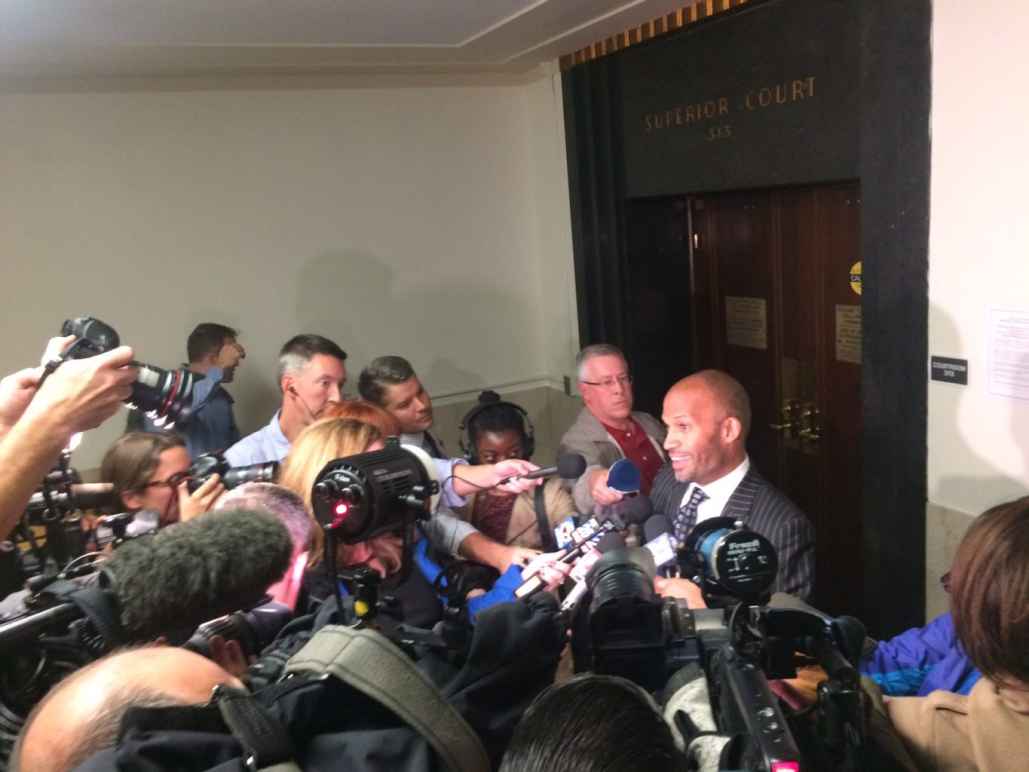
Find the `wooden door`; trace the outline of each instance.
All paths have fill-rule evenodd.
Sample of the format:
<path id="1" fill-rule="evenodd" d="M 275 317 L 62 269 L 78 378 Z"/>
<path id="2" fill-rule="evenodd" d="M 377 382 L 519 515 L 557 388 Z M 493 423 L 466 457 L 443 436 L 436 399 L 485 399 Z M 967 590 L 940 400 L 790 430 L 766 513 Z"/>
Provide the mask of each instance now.
<path id="1" fill-rule="evenodd" d="M 851 280 L 852 267 L 859 259 L 860 202 L 856 183 L 805 188 L 698 196 L 691 199 L 694 290 L 696 368 L 715 367 L 729 371 L 746 387 L 753 405 L 753 424 L 747 447 L 753 464 L 801 507 L 815 525 L 817 544 L 816 604 L 831 612 L 861 615 L 861 510 L 860 297 Z"/>

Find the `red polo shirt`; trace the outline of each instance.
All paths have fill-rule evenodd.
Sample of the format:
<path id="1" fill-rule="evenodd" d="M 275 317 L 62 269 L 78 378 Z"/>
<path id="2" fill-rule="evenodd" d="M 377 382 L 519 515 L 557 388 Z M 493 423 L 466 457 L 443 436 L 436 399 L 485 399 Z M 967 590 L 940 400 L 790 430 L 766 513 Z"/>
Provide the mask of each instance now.
<path id="1" fill-rule="evenodd" d="M 649 495 L 653 481 L 664 462 L 662 455 L 657 450 L 654 444 L 643 429 L 634 419 L 630 418 L 631 425 L 628 431 L 619 429 L 603 424 L 604 428 L 617 442 L 624 456 L 631 461 L 639 468 L 641 476 L 641 490 L 643 494 Z"/>

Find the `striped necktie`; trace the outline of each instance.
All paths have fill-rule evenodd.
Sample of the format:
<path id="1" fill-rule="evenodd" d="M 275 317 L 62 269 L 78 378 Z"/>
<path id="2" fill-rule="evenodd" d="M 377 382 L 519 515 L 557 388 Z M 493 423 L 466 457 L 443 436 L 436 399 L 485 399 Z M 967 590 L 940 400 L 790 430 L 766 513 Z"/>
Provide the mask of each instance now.
<path id="1" fill-rule="evenodd" d="M 674 536 L 678 549 L 683 546 L 687 537 L 697 522 L 698 506 L 709 497 L 699 486 L 695 485 L 687 502 L 680 507 L 674 519 Z"/>

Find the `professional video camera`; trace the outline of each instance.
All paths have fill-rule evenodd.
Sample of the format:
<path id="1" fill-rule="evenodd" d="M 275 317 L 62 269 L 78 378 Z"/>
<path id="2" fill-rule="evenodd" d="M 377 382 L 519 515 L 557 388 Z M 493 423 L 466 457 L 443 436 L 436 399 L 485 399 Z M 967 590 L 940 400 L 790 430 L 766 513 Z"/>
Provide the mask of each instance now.
<path id="1" fill-rule="evenodd" d="M 799 769 L 860 769 L 865 740 L 862 698 L 856 665 L 864 635 L 860 623 L 849 618 L 832 619 L 811 609 L 767 607 L 778 561 L 769 541 L 728 518 L 715 518 L 696 527 L 677 557 L 683 573 L 700 586 L 708 603 L 722 608 L 689 609 L 684 601 L 658 596 L 654 589 L 655 563 L 648 549 L 615 549 L 600 557 L 587 578 L 587 591 L 572 614 L 572 647 L 576 670 L 624 676 L 673 703 L 680 686 L 703 679 L 718 734 L 732 740 L 723 761 L 732 769 L 754 770 Z M 809 715 L 786 715 L 769 685 L 769 680 L 795 678 L 797 651 L 819 664 L 828 676 Z M 688 743 L 697 732 L 686 712 L 676 711 L 676 725 Z"/>
<path id="2" fill-rule="evenodd" d="M 188 489 L 191 493 L 196 491 L 214 474 L 220 475 L 222 485 L 228 490 L 250 482 L 275 482 L 278 475 L 280 464 L 276 461 L 255 464 L 246 466 L 232 467 L 220 452 L 198 455 L 194 460 L 188 471 Z"/>
<path id="3" fill-rule="evenodd" d="M 178 421 L 189 417 L 192 401 L 192 393 L 196 380 L 196 375 L 188 369 L 167 370 L 148 364 L 132 362 L 138 369 L 137 379 L 132 388 L 132 395 L 125 401 L 129 406 L 144 411 L 157 425 L 171 427 Z M 120 345 L 119 335 L 112 327 L 94 317 L 82 317 L 67 320 L 62 324 L 61 335 L 73 335 L 77 338 L 54 364 L 47 363 L 46 367 L 52 369 L 66 359 L 83 359 L 110 351 Z"/>

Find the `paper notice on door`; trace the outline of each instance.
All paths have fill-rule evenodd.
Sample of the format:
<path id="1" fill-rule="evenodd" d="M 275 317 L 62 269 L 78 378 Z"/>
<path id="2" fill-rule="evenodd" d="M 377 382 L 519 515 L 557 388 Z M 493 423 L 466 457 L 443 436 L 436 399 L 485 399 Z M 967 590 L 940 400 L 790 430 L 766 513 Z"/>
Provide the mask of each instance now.
<path id="1" fill-rule="evenodd" d="M 989 392 L 995 395 L 1025 400 L 1029 398 L 1029 311 L 993 308 L 989 312 L 988 347 L 988 370 Z"/>
<path id="2" fill-rule="evenodd" d="M 767 314 L 766 299 L 757 297 L 725 296 L 726 340 L 729 345 L 767 350 Z"/>
<path id="3" fill-rule="evenodd" d="M 835 345 L 837 361 L 857 364 L 861 364 L 862 356 L 862 310 L 860 305 L 847 305 L 837 304 L 835 308 Z"/>

